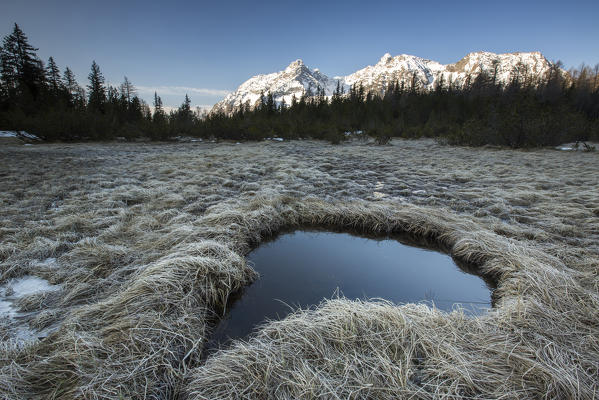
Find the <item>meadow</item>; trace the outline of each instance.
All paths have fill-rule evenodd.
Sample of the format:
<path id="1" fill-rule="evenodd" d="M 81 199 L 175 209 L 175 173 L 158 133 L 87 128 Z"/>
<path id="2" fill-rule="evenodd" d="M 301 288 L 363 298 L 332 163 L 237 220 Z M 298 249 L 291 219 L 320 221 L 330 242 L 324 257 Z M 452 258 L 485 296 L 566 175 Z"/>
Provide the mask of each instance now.
<path id="1" fill-rule="evenodd" d="M 60 287 L 18 299 L 19 319 L 0 319 L 0 398 L 106 399 L 345 398 L 357 399 L 440 398 L 594 399 L 599 394 L 599 155 L 595 152 L 558 151 L 553 149 L 519 150 L 446 146 L 431 140 L 394 140 L 386 147 L 359 141 L 334 145 L 323 142 L 298 140 L 281 142 L 40 144 L 31 146 L 0 145 L 0 285 L 30 275 Z M 476 265 L 478 273 L 496 282 L 492 311 L 474 318 L 457 309 L 449 313 L 423 305 L 330 298 L 314 309 L 298 310 L 284 319 L 263 325 L 254 335 L 204 359 L 201 351 L 231 295 L 258 277 L 243 256 L 278 232 L 311 227 L 375 235 L 406 234 L 435 243 L 460 261 Z M 39 340 L 21 340 L 19 331 L 48 332 Z"/>

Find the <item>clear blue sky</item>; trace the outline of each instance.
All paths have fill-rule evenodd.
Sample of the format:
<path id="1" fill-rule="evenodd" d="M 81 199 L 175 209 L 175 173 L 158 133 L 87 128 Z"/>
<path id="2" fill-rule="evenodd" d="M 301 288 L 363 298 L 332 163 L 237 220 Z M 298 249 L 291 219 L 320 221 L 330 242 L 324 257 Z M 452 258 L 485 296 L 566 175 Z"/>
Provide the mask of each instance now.
<path id="1" fill-rule="evenodd" d="M 92 60 L 96 60 L 108 81 L 117 85 L 126 76 L 141 89 L 139 94 L 150 103 L 155 87 L 166 105 L 179 106 L 187 90 L 194 105 L 213 104 L 253 75 L 281 70 L 292 61 L 301 57 L 310 68 L 318 68 L 327 75 L 345 75 L 376 62 L 386 52 L 396 55 L 406 53 L 446 63 L 455 62 L 470 52 L 483 50 L 495 52 L 540 51 L 550 60 L 562 60 L 567 68 L 578 66 L 583 62 L 592 65 L 599 63 L 599 1 L 435 1 L 261 1 L 132 1 L 0 0 L 0 33 L 3 37 L 11 32 L 16 21 L 28 36 L 32 45 L 39 48 L 38 55 L 45 61 L 52 55 L 61 69 L 68 65 L 76 74 L 81 84 L 85 85 Z"/>

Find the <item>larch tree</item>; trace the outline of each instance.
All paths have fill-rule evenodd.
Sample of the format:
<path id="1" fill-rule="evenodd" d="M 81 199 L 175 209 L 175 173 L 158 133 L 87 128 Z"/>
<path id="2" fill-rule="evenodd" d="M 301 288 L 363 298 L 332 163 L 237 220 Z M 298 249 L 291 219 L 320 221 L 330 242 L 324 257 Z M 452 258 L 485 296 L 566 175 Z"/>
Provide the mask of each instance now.
<path id="1" fill-rule="evenodd" d="M 120 87 L 121 94 L 126 100 L 128 104 L 131 103 L 132 99 L 136 94 L 136 89 L 133 84 L 129 81 L 127 77 L 125 76 L 123 82 Z"/>

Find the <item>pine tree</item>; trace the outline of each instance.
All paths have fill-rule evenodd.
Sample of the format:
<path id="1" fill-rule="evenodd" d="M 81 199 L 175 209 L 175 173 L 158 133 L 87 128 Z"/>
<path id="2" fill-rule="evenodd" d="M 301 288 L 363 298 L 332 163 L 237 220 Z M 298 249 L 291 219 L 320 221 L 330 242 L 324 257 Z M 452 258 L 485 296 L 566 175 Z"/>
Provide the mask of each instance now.
<path id="1" fill-rule="evenodd" d="M 88 103 L 88 107 L 92 110 L 104 112 L 104 108 L 106 100 L 106 89 L 104 84 L 105 80 L 101 72 L 99 67 L 95 61 L 93 61 L 90 74 L 88 76 L 90 83 L 87 87 L 88 87 L 89 91 Z"/>

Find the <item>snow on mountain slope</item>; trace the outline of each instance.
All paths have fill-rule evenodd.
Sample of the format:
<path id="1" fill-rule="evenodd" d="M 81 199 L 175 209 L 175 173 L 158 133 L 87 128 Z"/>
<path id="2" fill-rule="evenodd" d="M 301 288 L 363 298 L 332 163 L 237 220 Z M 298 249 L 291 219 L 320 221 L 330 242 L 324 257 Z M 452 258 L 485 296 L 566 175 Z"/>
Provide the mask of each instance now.
<path id="1" fill-rule="evenodd" d="M 238 109 L 243 103 L 253 107 L 260 103 L 260 94 L 272 93 L 275 101 L 279 104 L 284 100 L 286 104 L 290 104 L 293 95 L 298 99 L 306 92 L 315 93 L 317 88 L 323 88 L 326 96 L 331 96 L 339 83 L 345 91 L 353 85 L 362 85 L 365 91 L 381 93 L 393 82 L 398 82 L 408 89 L 414 85 L 420 90 L 432 90 L 441 82 L 446 86 L 450 83 L 457 88 L 462 88 L 467 81 L 473 82 L 482 71 L 495 79 L 498 83 L 507 84 L 517 77 L 521 83 L 527 77 L 541 78 L 548 73 L 552 65 L 540 52 L 522 52 L 499 54 L 488 52 L 473 52 L 454 64 L 443 65 L 438 62 L 404 54 L 393 57 L 387 53 L 375 65 L 369 66 L 344 77 L 329 78 L 317 69 L 311 70 L 300 60 L 293 61 L 284 71 L 254 77 L 242 84 L 239 88 L 213 107 L 212 112 L 223 112 L 228 114 Z"/>
<path id="2" fill-rule="evenodd" d="M 211 112 L 223 112 L 227 114 L 236 110 L 242 105 L 248 105 L 252 108 L 259 104 L 261 95 L 267 95 L 270 91 L 278 105 L 284 100 L 286 104 L 290 104 L 294 95 L 298 100 L 306 92 L 316 93 L 319 88 L 324 89 L 326 96 L 331 96 L 336 88 L 337 81 L 326 76 L 317 69 L 312 70 L 305 65 L 302 60 L 298 59 L 287 66 L 285 70 L 265 75 L 258 75 L 251 78 L 245 82 L 234 92 L 229 94 L 220 102 L 214 106 Z"/>
<path id="3" fill-rule="evenodd" d="M 404 54 L 393 57 L 387 52 L 379 61 L 376 65 L 367 67 L 345 77 L 344 82 L 348 85 L 362 85 L 366 91 L 373 91 L 378 92 L 387 88 L 389 84 L 397 81 L 409 85 L 414 76 L 421 86 L 427 86 L 434 82 L 436 75 L 444 70 L 444 66 L 434 61 L 428 60 L 418 57 Z"/>
<path id="4" fill-rule="evenodd" d="M 518 77 L 521 83 L 526 77 L 542 78 L 549 72 L 553 64 L 546 59 L 540 52 L 522 52 L 499 54 L 488 52 L 475 52 L 469 54 L 458 62 L 453 64 L 446 65 L 444 74 L 445 82 L 450 77 L 459 84 L 463 84 L 464 80 L 469 73 L 474 80 L 482 70 L 490 76 L 495 75 L 495 68 L 497 68 L 496 78 L 498 82 L 505 85 L 509 83 L 514 78 Z"/>

